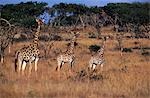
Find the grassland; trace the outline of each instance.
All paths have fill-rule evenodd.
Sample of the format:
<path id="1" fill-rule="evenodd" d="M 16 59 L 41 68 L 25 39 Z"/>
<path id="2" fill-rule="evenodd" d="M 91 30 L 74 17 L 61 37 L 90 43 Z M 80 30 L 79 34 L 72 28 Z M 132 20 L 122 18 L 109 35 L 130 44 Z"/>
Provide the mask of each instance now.
<path id="1" fill-rule="evenodd" d="M 40 47 L 41 51 L 41 57 L 39 61 L 38 67 L 38 71 L 36 74 L 33 69 L 30 77 L 27 76 L 28 70 L 28 66 L 24 76 L 18 75 L 14 70 L 14 59 L 15 51 L 25 45 L 27 45 L 31 42 L 18 42 L 14 44 L 11 48 L 11 52 L 10 54 L 6 52 L 6 57 L 4 65 L 0 65 L 0 98 L 150 98 L 150 56 L 145 56 L 140 53 L 143 52 L 139 49 L 133 49 L 133 48 L 142 46 L 145 47 L 150 47 L 149 39 L 133 39 L 123 38 L 123 46 L 126 48 L 132 48 L 132 52 L 123 52 L 122 58 L 119 51 L 115 49 L 117 43 L 115 39 L 108 39 L 106 43 L 106 47 L 104 56 L 106 61 L 103 70 L 99 67 L 97 67 L 97 71 L 91 75 L 87 70 L 88 65 L 88 61 L 91 56 L 91 54 L 88 48 L 91 45 L 97 44 L 98 46 L 102 40 L 95 39 L 91 39 L 87 37 L 88 33 L 81 33 L 77 41 L 78 44 L 76 48 L 75 47 L 76 62 L 72 73 L 69 72 L 69 68 L 67 64 L 62 67 L 61 72 L 56 72 L 55 69 L 57 65 L 56 59 L 57 55 L 56 53 L 59 49 L 65 52 L 68 41 L 56 41 L 53 46 L 49 53 L 47 58 L 44 58 L 43 46 Z M 112 31 L 108 30 L 105 27 L 103 35 L 109 35 L 113 36 Z M 145 50 L 150 52 L 149 49 Z M 135 42 L 139 42 L 136 45 Z"/>

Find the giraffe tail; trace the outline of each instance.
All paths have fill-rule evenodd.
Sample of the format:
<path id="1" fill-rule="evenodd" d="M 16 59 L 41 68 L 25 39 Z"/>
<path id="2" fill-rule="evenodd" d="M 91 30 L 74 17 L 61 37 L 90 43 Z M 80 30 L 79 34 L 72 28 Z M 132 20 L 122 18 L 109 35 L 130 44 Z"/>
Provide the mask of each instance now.
<path id="1" fill-rule="evenodd" d="M 20 52 L 21 51 L 16 51 L 15 56 L 15 70 L 17 73 L 17 68 L 18 56 Z"/>

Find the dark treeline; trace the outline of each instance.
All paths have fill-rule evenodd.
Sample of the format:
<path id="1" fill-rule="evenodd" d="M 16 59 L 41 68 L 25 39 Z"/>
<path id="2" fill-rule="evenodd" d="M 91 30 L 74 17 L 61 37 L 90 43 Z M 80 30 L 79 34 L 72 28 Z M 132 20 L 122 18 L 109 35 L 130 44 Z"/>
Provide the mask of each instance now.
<path id="1" fill-rule="evenodd" d="M 0 6 L 1 16 L 1 17 L 6 19 L 10 21 L 11 23 L 22 26 L 26 27 L 30 27 L 34 26 L 35 22 L 34 17 L 37 17 L 43 14 L 43 13 L 47 13 L 49 14 L 49 18 L 47 19 L 50 19 L 48 23 L 49 25 L 62 26 L 74 25 L 80 17 L 81 15 L 83 20 L 86 17 L 88 17 L 92 15 L 96 15 L 101 14 L 102 10 L 104 10 L 108 15 L 112 17 L 113 21 L 115 19 L 115 15 L 117 15 L 122 23 L 126 23 L 139 24 L 139 25 L 144 24 L 148 24 L 150 21 L 149 19 L 150 15 L 149 16 L 150 7 L 149 9 L 150 3 L 131 3 L 133 4 L 125 3 L 110 3 L 103 7 L 99 7 L 95 6 L 93 7 L 89 7 L 85 5 L 77 4 L 68 4 L 64 3 L 56 4 L 51 7 L 46 6 L 49 4 L 42 2 L 28 2 L 26 3 L 14 4 L 10 4 L 2 5 Z M 85 21 L 88 21 L 88 18 L 86 18 L 87 20 Z"/>
<path id="2" fill-rule="evenodd" d="M 111 3 L 106 6 L 104 6 L 104 10 L 110 15 L 112 16 L 113 14 L 117 14 L 121 20 L 122 22 L 126 23 L 141 24 L 146 24 L 150 22 L 150 18 L 149 20 L 150 15 L 149 10 L 150 12 L 150 3 L 131 3 L 133 4 L 125 3 Z"/>
<path id="3" fill-rule="evenodd" d="M 46 7 L 47 3 L 41 3 L 33 2 L 29 2 L 25 3 L 21 2 L 20 4 L 10 4 L 2 5 L 1 10 L 1 17 L 6 19 L 10 21 L 9 22 L 14 24 L 22 26 L 27 27 L 33 26 L 35 24 L 35 20 L 34 17 L 36 17 L 43 13 L 44 13 L 45 9 L 45 5 Z"/>

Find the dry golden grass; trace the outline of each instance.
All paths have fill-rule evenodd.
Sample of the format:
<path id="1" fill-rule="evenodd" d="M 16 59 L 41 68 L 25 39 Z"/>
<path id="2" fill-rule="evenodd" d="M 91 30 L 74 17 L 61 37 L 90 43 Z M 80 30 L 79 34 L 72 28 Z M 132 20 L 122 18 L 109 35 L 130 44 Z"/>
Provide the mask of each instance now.
<path id="1" fill-rule="evenodd" d="M 0 98 L 150 98 L 150 58 L 149 56 L 145 57 L 141 55 L 141 50 L 134 50 L 130 53 L 123 53 L 123 57 L 121 57 L 119 51 L 115 50 L 117 42 L 114 40 L 107 40 L 106 45 L 105 57 L 106 61 L 103 71 L 98 67 L 96 72 L 94 74 L 95 77 L 89 78 L 87 74 L 87 76 L 82 76 L 77 78 L 81 71 L 86 70 L 88 74 L 87 68 L 88 66 L 88 61 L 91 55 L 88 49 L 88 45 L 98 44 L 102 41 L 95 39 L 83 38 L 79 37 L 77 42 L 79 43 L 75 50 L 76 57 L 77 57 L 73 72 L 71 73 L 69 72 L 69 68 L 67 64 L 64 65 L 59 73 L 55 71 L 55 69 L 57 64 L 56 59 L 57 55 L 53 55 L 47 58 L 41 58 L 38 65 L 38 71 L 36 74 L 33 69 L 30 78 L 27 74 L 28 70 L 28 66 L 24 76 L 18 75 L 14 70 L 14 57 L 15 51 L 25 45 L 30 44 L 25 42 L 21 43 L 15 43 L 12 48 L 11 54 L 7 54 L 6 59 L 4 65 L 0 65 Z M 138 40 L 134 39 L 124 39 L 123 46 L 127 48 L 139 46 L 139 44 L 134 44 L 134 42 L 139 42 L 145 47 L 149 47 L 149 39 L 142 39 Z M 54 47 L 50 50 L 53 51 L 58 48 L 64 51 L 66 47 L 67 41 L 56 41 Z M 43 49 L 41 48 L 42 57 L 43 55 Z M 110 30 L 105 28 L 107 32 Z"/>

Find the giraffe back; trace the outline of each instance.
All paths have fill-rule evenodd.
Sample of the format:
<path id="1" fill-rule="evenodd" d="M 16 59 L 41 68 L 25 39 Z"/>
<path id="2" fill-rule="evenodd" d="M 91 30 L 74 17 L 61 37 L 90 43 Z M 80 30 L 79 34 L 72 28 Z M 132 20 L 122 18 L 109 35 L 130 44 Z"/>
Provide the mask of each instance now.
<path id="1" fill-rule="evenodd" d="M 23 49 L 18 50 L 16 55 L 21 59 L 25 61 L 33 60 L 37 57 L 38 57 L 40 53 L 39 54 L 38 43 L 39 39 L 38 38 L 40 31 L 40 29 L 42 22 L 40 19 L 36 19 L 37 24 L 38 22 L 38 27 L 36 32 L 35 33 L 33 43 L 32 43 L 28 46 L 21 48 Z"/>
<path id="2" fill-rule="evenodd" d="M 37 56 L 38 57 L 40 53 L 39 54 L 39 50 L 34 44 L 30 44 L 28 47 L 24 47 L 18 51 L 16 52 L 20 53 L 18 55 L 22 60 L 27 61 L 32 60 L 30 59 L 34 60 Z"/>

